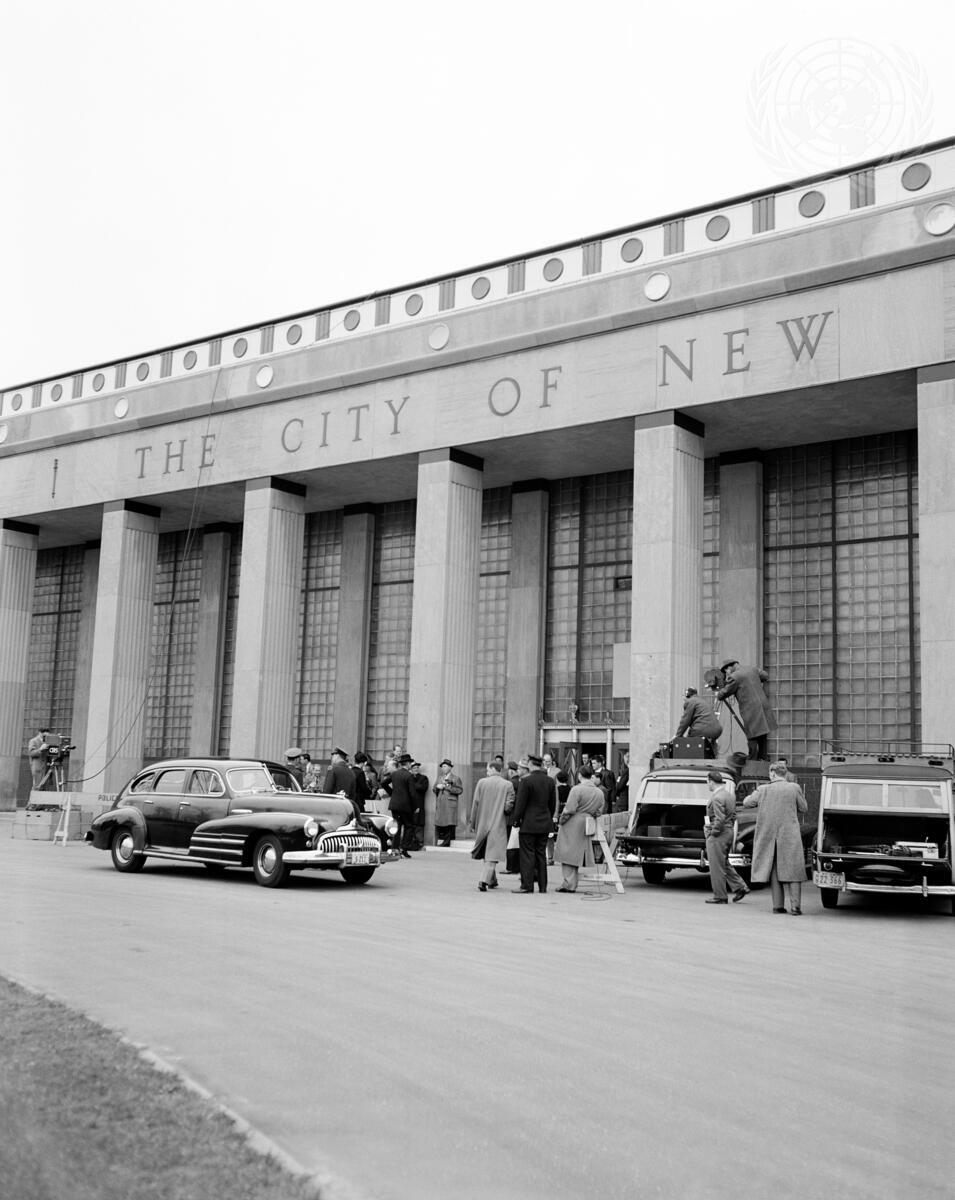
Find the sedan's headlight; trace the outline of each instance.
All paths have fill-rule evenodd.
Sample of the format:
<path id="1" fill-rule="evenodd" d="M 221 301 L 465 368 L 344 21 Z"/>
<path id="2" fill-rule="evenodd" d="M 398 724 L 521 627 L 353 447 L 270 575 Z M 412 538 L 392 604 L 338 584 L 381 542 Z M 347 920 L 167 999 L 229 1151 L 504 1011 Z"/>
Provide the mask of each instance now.
<path id="1" fill-rule="evenodd" d="M 317 837 L 322 829 L 319 823 L 314 817 L 306 818 L 304 825 L 304 830 L 305 834 L 308 839 L 313 839 Z"/>
<path id="2" fill-rule="evenodd" d="M 390 838 L 396 835 L 398 831 L 398 822 L 393 818 L 389 818 L 384 827 L 386 833 Z"/>

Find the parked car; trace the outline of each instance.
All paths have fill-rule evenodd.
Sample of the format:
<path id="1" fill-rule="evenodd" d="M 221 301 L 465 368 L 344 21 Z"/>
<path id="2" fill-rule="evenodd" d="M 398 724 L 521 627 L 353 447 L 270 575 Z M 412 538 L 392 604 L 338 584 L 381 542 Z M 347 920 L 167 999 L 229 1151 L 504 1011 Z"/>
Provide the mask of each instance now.
<path id="1" fill-rule="evenodd" d="M 918 753 L 897 753 L 889 749 L 862 753 L 833 750 L 822 755 L 822 783 L 817 841 L 813 859 L 813 880 L 819 888 L 823 908 L 834 909 L 844 893 L 900 893 L 950 897 L 955 913 L 955 885 L 952 850 L 955 827 L 953 807 L 953 778 L 955 774 L 955 751 L 951 745 L 920 748 Z"/>
<path id="2" fill-rule="evenodd" d="M 156 762 L 140 770 L 123 788 L 108 811 L 95 818 L 86 838 L 94 847 L 110 853 L 114 867 L 121 872 L 139 872 L 148 858 L 197 863 L 216 873 L 230 867 L 252 868 L 257 883 L 266 887 L 283 886 L 293 869 L 337 870 L 348 884 L 365 884 L 383 862 L 398 856 L 389 845 L 398 828 L 390 814 L 360 814 L 345 796 L 303 792 L 286 766 L 260 759 L 182 758 Z"/>
<path id="3" fill-rule="evenodd" d="M 638 782 L 635 803 L 626 833 L 617 837 L 615 857 L 620 865 L 641 867 L 645 881 L 650 884 L 662 884 L 669 872 L 680 869 L 708 873 L 710 868 L 705 853 L 704 816 L 710 796 L 707 779 L 709 770 L 718 769 L 724 780 L 736 782 L 737 812 L 730 861 L 737 870 L 746 872 L 751 864 L 756 811 L 740 807 L 741 801 L 761 783 L 768 782 L 767 763 L 746 763 L 741 773 L 721 759 L 675 759 L 653 758 L 650 771 Z"/>

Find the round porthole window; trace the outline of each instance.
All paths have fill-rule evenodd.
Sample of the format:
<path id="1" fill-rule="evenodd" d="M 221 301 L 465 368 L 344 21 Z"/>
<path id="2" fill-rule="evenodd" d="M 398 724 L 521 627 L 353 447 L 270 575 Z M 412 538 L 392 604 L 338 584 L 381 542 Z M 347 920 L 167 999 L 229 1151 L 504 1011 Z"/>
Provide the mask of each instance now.
<path id="1" fill-rule="evenodd" d="M 823 209 L 825 205 L 825 197 L 821 192 L 813 190 L 805 193 L 799 200 L 798 208 L 801 215 L 806 218 L 812 218 L 818 215 Z"/>
<path id="2" fill-rule="evenodd" d="M 652 301 L 658 301 L 664 298 L 670 290 L 671 282 L 669 275 L 664 272 L 659 272 L 653 274 L 648 278 L 644 287 L 644 291 L 647 298 Z"/>
<path id="3" fill-rule="evenodd" d="M 644 248 L 643 243 L 640 238 L 634 237 L 624 242 L 620 252 L 621 258 L 624 262 L 632 263 L 636 261 L 641 257 Z"/>

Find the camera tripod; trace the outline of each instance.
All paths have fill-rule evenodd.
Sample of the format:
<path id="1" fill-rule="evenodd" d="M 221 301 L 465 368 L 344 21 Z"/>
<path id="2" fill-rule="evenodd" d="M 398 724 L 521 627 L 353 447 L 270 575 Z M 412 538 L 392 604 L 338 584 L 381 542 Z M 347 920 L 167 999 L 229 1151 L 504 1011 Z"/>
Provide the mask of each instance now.
<path id="1" fill-rule="evenodd" d="M 56 756 L 48 758 L 46 770 L 36 790 L 47 790 L 47 783 L 52 777 L 53 783 L 53 790 L 60 792 L 64 791 L 65 778 L 66 756 L 57 751 Z"/>

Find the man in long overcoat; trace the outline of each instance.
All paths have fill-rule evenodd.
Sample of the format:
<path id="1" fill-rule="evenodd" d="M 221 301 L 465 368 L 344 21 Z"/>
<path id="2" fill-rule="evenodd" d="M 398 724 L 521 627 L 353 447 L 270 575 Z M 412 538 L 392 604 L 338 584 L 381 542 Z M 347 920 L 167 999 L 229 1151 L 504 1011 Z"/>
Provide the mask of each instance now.
<path id="1" fill-rule="evenodd" d="M 450 759 L 445 758 L 439 765 L 439 772 L 433 790 L 436 798 L 435 813 L 435 825 L 436 845 L 449 847 L 454 837 L 458 820 L 458 798 L 463 790 L 462 780 L 453 772 L 453 764 Z"/>
<path id="2" fill-rule="evenodd" d="M 561 863 L 563 881 L 557 892 L 571 893 L 577 890 L 579 871 L 580 866 L 593 866 L 592 836 L 586 833 L 587 816 L 595 818 L 603 811 L 605 803 L 604 791 L 597 783 L 590 766 L 582 766 L 579 771 L 580 781 L 571 789 L 561 815 L 555 850 L 555 860 Z"/>
<path id="3" fill-rule="evenodd" d="M 801 884 L 806 880 L 805 857 L 799 817 L 807 812 L 808 806 L 799 784 L 786 782 L 786 764 L 776 761 L 769 766 L 770 783 L 760 786 L 743 801 L 743 806 L 758 808 L 753 847 L 751 877 L 754 882 L 771 882 L 773 913 L 785 913 L 784 889 L 789 892 L 790 910 L 794 915 L 801 915 Z"/>
<path id="4" fill-rule="evenodd" d="M 721 667 L 725 677 L 724 686 L 717 691 L 717 699 L 721 700 L 735 696 L 739 707 L 739 716 L 748 741 L 748 755 L 750 759 L 763 760 L 768 759 L 767 746 L 768 734 L 778 726 L 763 686 L 770 676 L 762 669 L 751 666 L 741 666 L 737 660 L 726 659 Z"/>
<path id="5" fill-rule="evenodd" d="M 529 771 L 518 783 L 513 820 L 513 825 L 519 829 L 519 842 L 521 886 L 511 891 L 526 894 L 532 893 L 535 879 L 541 894 L 547 891 L 547 869 L 546 848 L 548 836 L 552 830 L 557 801 L 556 782 L 546 774 L 540 755 L 528 755 Z"/>
<path id="6" fill-rule="evenodd" d="M 496 871 L 498 862 L 505 860 L 508 836 L 506 814 L 513 809 L 515 799 L 513 786 L 509 780 L 502 778 L 500 762 L 493 760 L 487 764 L 486 776 L 478 781 L 473 794 L 467 820 L 474 831 L 475 846 L 479 845 L 482 839 L 486 839 L 483 855 L 484 870 L 478 890 L 485 892 L 498 886 Z"/>

